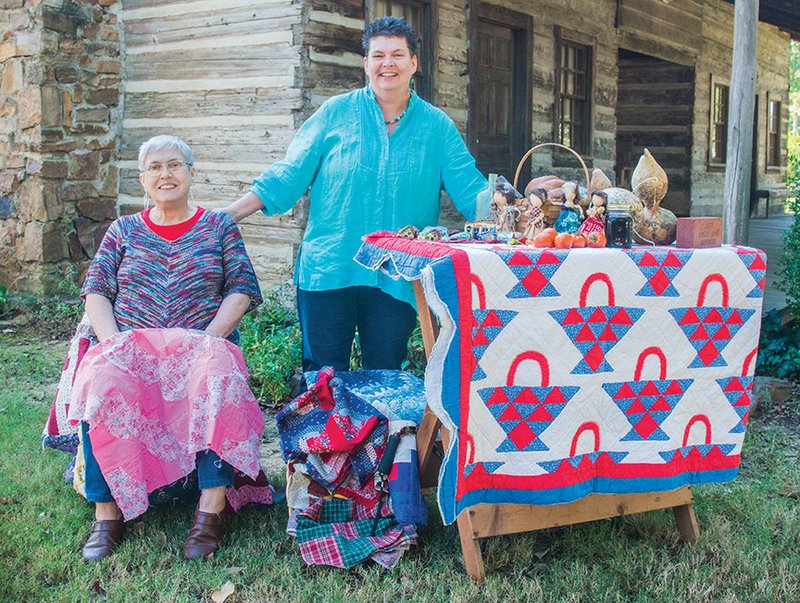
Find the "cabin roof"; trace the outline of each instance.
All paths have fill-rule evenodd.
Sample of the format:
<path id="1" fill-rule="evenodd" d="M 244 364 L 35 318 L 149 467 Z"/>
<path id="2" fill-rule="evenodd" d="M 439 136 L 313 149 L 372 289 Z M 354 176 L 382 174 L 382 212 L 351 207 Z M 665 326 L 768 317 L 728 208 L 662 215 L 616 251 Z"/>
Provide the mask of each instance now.
<path id="1" fill-rule="evenodd" d="M 759 21 L 773 25 L 791 34 L 794 39 L 800 40 L 800 2 L 797 0 L 760 0 L 759 7 Z M 724 0 L 732 5 L 735 0 Z"/>

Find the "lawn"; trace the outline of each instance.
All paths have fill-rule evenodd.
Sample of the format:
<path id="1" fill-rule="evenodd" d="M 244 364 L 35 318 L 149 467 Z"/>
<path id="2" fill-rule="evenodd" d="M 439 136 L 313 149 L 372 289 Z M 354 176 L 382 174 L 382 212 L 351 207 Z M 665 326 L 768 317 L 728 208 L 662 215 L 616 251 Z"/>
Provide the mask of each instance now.
<path id="1" fill-rule="evenodd" d="M 349 571 L 304 566 L 295 543 L 285 534 L 286 506 L 245 510 L 230 523 L 221 552 L 209 561 L 185 562 L 179 554 L 192 516 L 191 506 L 152 510 L 138 520 L 114 556 L 97 564 L 84 564 L 78 555 L 93 516 L 90 506 L 62 482 L 67 455 L 40 447 L 39 438 L 67 347 L 63 342 L 24 340 L 13 334 L 0 335 L 0 545 L 0 601 L 212 601 L 213 592 L 229 581 L 235 588 L 227 603 L 264 601 L 355 602 L 411 601 L 774 602 L 800 602 L 800 463 L 800 408 L 796 400 L 780 408 L 764 405 L 749 423 L 740 475 L 733 483 L 695 487 L 696 509 L 701 536 L 694 546 L 679 542 L 670 511 L 659 511 L 533 534 L 488 539 L 482 543 L 488 578 L 479 586 L 464 574 L 456 526 L 443 527 L 431 500 L 431 525 L 421 529 L 419 546 L 404 557 L 392 573 L 367 564 Z M 284 486 L 281 468 L 273 465 L 271 478 L 279 488 Z"/>

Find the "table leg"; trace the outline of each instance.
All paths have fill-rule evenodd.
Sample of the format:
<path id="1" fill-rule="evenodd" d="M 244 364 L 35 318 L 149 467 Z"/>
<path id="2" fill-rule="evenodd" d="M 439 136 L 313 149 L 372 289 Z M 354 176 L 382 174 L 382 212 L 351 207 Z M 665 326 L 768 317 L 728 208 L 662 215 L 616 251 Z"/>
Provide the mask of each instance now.
<path id="1" fill-rule="evenodd" d="M 460 514 L 456 521 L 460 539 L 465 568 L 469 576 L 475 580 L 480 582 L 485 579 L 485 569 L 480 546 L 480 536 L 473 523 L 472 518 L 473 514 L 471 510 L 467 509 Z M 446 428 L 442 427 L 441 432 L 443 446 L 446 450 L 449 444 L 450 434 Z"/>
<path id="2" fill-rule="evenodd" d="M 438 324 L 428 305 L 424 295 L 424 290 L 420 281 L 416 279 L 413 283 L 418 313 L 422 334 L 426 358 L 430 358 L 431 351 L 439 331 Z"/>
<path id="3" fill-rule="evenodd" d="M 479 537 L 475 535 L 471 520 L 470 511 L 466 510 L 457 518 L 457 522 L 465 568 L 469 576 L 478 582 L 482 582 L 485 578 L 486 574 L 480 546 L 480 542 Z"/>
<path id="4" fill-rule="evenodd" d="M 438 476 L 439 464 L 434 454 L 434 447 L 439 433 L 440 421 L 427 405 L 417 433 L 417 450 L 420 473 L 421 486 L 425 489 L 438 485 Z M 418 279 L 413 283 L 426 357 L 429 358 L 438 333 L 438 325 L 426 301 L 422 284 Z"/>
<path id="5" fill-rule="evenodd" d="M 694 509 L 693 502 L 682 505 L 673 507 L 673 512 L 676 524 L 681 538 L 684 542 L 695 543 L 699 537 L 699 529 Z"/>

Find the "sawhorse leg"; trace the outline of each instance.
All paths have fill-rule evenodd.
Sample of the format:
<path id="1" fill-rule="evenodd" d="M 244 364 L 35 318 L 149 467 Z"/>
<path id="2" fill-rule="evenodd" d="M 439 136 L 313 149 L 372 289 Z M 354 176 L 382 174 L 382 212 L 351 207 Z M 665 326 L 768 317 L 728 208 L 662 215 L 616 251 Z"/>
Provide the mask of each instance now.
<path id="1" fill-rule="evenodd" d="M 438 476 L 439 462 L 434 453 L 434 449 L 441 425 L 435 414 L 427 406 L 417 432 L 417 450 L 420 472 L 420 480 L 422 488 L 428 488 L 435 487 L 438 482 Z M 429 358 L 435 341 L 438 336 L 438 325 L 426 301 L 423 288 L 420 281 L 416 280 L 414 284 L 414 288 L 419 318 L 426 358 Z"/>

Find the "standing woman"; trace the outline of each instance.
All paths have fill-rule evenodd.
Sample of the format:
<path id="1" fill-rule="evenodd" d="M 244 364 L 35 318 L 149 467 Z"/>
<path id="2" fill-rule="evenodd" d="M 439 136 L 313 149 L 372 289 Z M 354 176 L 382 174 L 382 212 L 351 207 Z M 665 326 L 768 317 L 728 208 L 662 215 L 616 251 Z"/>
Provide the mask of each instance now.
<path id="1" fill-rule="evenodd" d="M 420 228 L 438 223 L 441 190 L 445 189 L 462 215 L 471 220 L 476 218 L 476 196 L 488 186 L 452 120 L 443 112 L 417 96 L 410 86 L 418 65 L 419 40 L 413 28 L 397 17 L 382 17 L 368 25 L 363 35 L 364 67 L 368 83 L 364 88 L 334 97 L 325 102 L 300 128 L 284 157 L 255 180 L 250 191 L 226 209 L 237 221 L 261 209 L 266 215 L 287 212 L 310 187 L 309 218 L 295 268 L 298 308 L 303 338 L 303 369 L 310 370 L 329 365 L 338 370 L 348 370 L 353 337 L 358 329 L 364 369 L 399 369 L 406 355 L 407 341 L 417 321 L 411 284 L 394 281 L 379 272 L 367 270 L 352 261 L 364 234 L 380 230 L 392 230 L 411 224 Z"/>
<path id="2" fill-rule="evenodd" d="M 235 221 L 225 213 L 207 211 L 190 203 L 194 158 L 191 149 L 178 137 L 161 135 L 142 143 L 139 155 L 140 182 L 153 207 L 118 219 L 110 227 L 90 266 L 81 292 L 96 340 L 77 368 L 68 418 L 80 422 L 85 466 L 86 499 L 94 503 L 96 520 L 81 553 L 87 562 L 110 556 L 125 532 L 125 523 L 148 508 L 147 495 L 197 469 L 200 496 L 193 524 L 184 545 L 184 558 L 206 557 L 216 551 L 221 538 L 227 487 L 232 486 L 235 468 L 254 478 L 259 472 L 258 442 L 263 430 L 263 417 L 249 388 L 241 352 L 232 342 L 234 331 L 243 315 L 262 301 L 257 281 Z"/>

